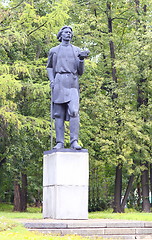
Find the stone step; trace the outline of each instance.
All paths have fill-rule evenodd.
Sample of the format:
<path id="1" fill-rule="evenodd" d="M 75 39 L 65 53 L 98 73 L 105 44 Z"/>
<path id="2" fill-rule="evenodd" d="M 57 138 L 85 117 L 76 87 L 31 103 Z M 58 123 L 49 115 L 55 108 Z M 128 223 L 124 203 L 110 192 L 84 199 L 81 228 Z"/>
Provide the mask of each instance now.
<path id="1" fill-rule="evenodd" d="M 44 221 L 47 219 L 41 219 L 43 220 L 38 220 L 28 221 L 24 222 L 24 226 L 27 228 L 58 228 L 82 228 L 152 228 L 152 222 L 136 221 L 128 221 L 124 220 L 118 221 L 113 221 L 109 220 L 106 222 L 100 220 L 100 218 L 97 222 L 97 220 L 74 220 L 50 220 Z"/>
<path id="2" fill-rule="evenodd" d="M 140 228 L 139 229 L 133 228 L 88 228 L 72 229 L 51 229 L 38 228 L 34 229 L 29 229 L 35 231 L 37 230 L 41 232 L 46 233 L 44 232 L 50 233 L 62 235 L 73 234 L 84 236 L 91 236 L 112 235 L 151 235 L 151 239 L 152 237 L 152 228 L 148 229 Z"/>
<path id="3" fill-rule="evenodd" d="M 100 219 L 78 220 L 59 220 L 44 219 L 40 220 L 37 220 L 39 221 L 34 220 L 30 222 L 27 221 L 23 223 L 26 228 L 30 231 L 38 231 L 42 233 L 48 234 L 59 235 L 63 236 L 68 234 L 74 235 L 89 236 L 94 237 L 94 236 L 113 239 L 125 239 L 129 240 L 134 239 L 150 239 L 152 240 L 152 222 L 140 221 L 115 220 L 106 220 Z"/>
<path id="4" fill-rule="evenodd" d="M 83 237 L 88 237 L 86 236 L 93 237 L 101 237 L 105 239 L 111 239 L 109 240 L 115 239 L 119 240 L 124 239 L 130 240 L 135 239 L 148 239 L 152 240 L 152 235 L 144 234 L 140 235 L 130 234 L 131 235 L 127 234 L 128 235 L 121 233 L 123 234 L 114 234 L 116 233 L 110 234 L 99 234 L 99 231 L 94 233 L 91 231 L 90 233 L 89 229 L 87 232 L 83 231 L 68 231 L 64 229 L 60 230 L 52 229 L 29 229 L 29 231 L 36 231 L 40 232 L 44 234 L 48 234 L 64 236 L 65 235 L 79 235 Z"/>

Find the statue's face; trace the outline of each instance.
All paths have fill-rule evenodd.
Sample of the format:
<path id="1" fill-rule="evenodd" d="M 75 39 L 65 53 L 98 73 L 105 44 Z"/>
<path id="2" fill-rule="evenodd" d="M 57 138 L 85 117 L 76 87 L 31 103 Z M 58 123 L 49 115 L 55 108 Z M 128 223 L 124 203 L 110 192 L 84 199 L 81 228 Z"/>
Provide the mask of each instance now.
<path id="1" fill-rule="evenodd" d="M 70 41 L 72 37 L 72 32 L 70 28 L 65 28 L 62 32 L 62 36 L 61 34 L 62 40 L 66 41 Z"/>

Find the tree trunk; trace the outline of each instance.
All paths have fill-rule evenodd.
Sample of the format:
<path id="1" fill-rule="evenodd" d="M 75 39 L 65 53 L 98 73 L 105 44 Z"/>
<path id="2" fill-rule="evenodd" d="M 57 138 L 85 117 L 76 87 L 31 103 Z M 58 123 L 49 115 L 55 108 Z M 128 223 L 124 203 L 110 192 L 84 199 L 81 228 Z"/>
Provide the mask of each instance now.
<path id="1" fill-rule="evenodd" d="M 142 211 L 145 212 L 150 212 L 150 208 L 149 193 L 149 183 L 148 168 L 148 163 L 146 163 L 145 166 L 147 169 L 145 169 L 142 173 L 141 179 L 142 187 Z"/>
<path id="2" fill-rule="evenodd" d="M 152 208 L 152 164 L 150 164 L 150 186 L 151 198 L 150 203 Z"/>
<path id="3" fill-rule="evenodd" d="M 21 190 L 20 186 L 17 181 L 14 181 L 14 211 L 18 211 L 21 212 L 22 211 L 21 202 Z"/>
<path id="4" fill-rule="evenodd" d="M 115 55 L 115 50 L 114 43 L 111 39 L 109 42 L 110 51 L 111 61 L 112 71 L 112 75 L 113 81 L 117 83 L 116 69 L 114 65 Z M 107 2 L 107 9 L 108 25 L 108 31 L 111 35 L 112 33 L 112 24 L 111 9 L 111 3 L 109 2 Z"/>
<path id="5" fill-rule="evenodd" d="M 124 209 L 129 195 L 130 191 L 131 190 L 134 179 L 134 175 L 131 175 L 129 179 L 127 188 L 123 199 L 121 205 L 121 212 L 124 212 Z"/>
<path id="6" fill-rule="evenodd" d="M 118 166 L 116 168 L 115 183 L 114 200 L 113 212 L 121 212 L 121 201 L 122 183 L 122 164 L 118 164 Z M 112 78 L 115 83 L 117 83 L 116 69 L 114 65 L 115 57 L 115 50 L 114 43 L 111 39 L 109 42 L 110 53 L 111 61 L 112 74 Z M 107 11 L 106 9 L 108 24 L 108 31 L 110 35 L 112 35 L 113 29 L 112 23 L 111 8 L 111 2 L 109 1 L 107 1 Z M 115 93 L 113 93 L 111 97 L 113 99 L 118 97 L 119 96 Z"/>
<path id="7" fill-rule="evenodd" d="M 115 183 L 114 199 L 114 203 L 113 210 L 114 213 L 121 212 L 121 201 L 122 185 L 122 164 L 118 164 L 118 166 L 116 168 Z"/>
<path id="8" fill-rule="evenodd" d="M 21 200 L 22 198 L 22 204 L 21 202 L 22 207 L 22 211 L 25 212 L 27 209 L 27 175 L 22 173 L 22 196 Z"/>
<path id="9" fill-rule="evenodd" d="M 21 175 L 22 187 L 21 189 L 21 187 L 17 180 L 15 181 L 14 182 L 14 211 L 25 212 L 27 209 L 27 175 L 22 173 Z"/>
<path id="10" fill-rule="evenodd" d="M 150 212 L 150 208 L 149 193 L 149 177 L 148 164 L 147 161 L 144 165 L 144 163 L 141 165 L 145 166 L 146 170 L 145 169 L 142 173 L 141 179 L 142 191 L 142 211 L 146 212 Z M 141 76 L 138 81 L 137 86 L 138 93 L 137 100 L 137 110 L 140 110 L 142 106 L 142 105 L 146 107 L 148 106 L 148 92 L 146 92 L 145 87 L 147 83 L 147 78 L 145 77 L 144 79 L 143 74 L 144 76 L 143 71 L 144 71 L 143 67 L 139 67 L 139 72 Z M 133 0 L 135 1 L 136 11 L 139 17 L 136 22 L 137 28 L 137 29 L 140 28 L 140 32 L 143 27 L 142 35 L 143 34 L 144 34 L 146 30 L 146 25 L 143 24 L 140 20 L 140 1 L 138 0 Z M 143 8 L 144 13 L 146 16 L 147 9 L 147 5 L 144 5 Z M 147 120 L 147 115 L 143 116 L 143 122 L 146 122 Z"/>
<path id="11" fill-rule="evenodd" d="M 140 183 L 137 183 L 137 191 L 138 197 L 137 202 L 138 210 L 140 208 L 141 198 L 141 192 Z"/>

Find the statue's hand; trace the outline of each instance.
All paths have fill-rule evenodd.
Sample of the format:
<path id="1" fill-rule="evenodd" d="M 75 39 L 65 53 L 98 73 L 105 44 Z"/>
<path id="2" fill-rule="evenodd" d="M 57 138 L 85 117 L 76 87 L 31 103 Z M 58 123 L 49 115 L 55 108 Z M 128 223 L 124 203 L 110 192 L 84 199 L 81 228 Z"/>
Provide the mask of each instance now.
<path id="1" fill-rule="evenodd" d="M 80 60 L 84 60 L 85 57 L 86 59 L 89 55 L 89 51 L 88 50 L 86 51 L 81 51 L 79 55 L 78 56 Z"/>
<path id="2" fill-rule="evenodd" d="M 54 88 L 54 82 L 50 82 L 52 83 L 50 85 L 53 90 Z"/>

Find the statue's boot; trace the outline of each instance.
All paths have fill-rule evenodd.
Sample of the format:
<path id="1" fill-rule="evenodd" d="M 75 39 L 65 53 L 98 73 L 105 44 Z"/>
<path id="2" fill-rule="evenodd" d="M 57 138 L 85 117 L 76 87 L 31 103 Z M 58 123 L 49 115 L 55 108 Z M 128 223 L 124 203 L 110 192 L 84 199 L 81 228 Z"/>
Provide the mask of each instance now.
<path id="1" fill-rule="evenodd" d="M 59 142 L 60 143 L 58 143 L 52 148 L 55 149 L 59 149 L 64 148 L 64 144 Z"/>
<path id="2" fill-rule="evenodd" d="M 64 148 L 64 120 L 60 118 L 56 118 L 55 121 L 56 138 L 56 144 L 57 142 L 56 146 L 53 147 L 53 149 L 57 149 Z"/>
<path id="3" fill-rule="evenodd" d="M 72 149 L 81 150 L 83 148 L 77 143 L 79 142 L 75 140 L 75 141 L 71 143 L 71 147 Z"/>
<path id="4" fill-rule="evenodd" d="M 82 148 L 78 143 L 79 127 L 79 116 L 75 117 L 70 117 L 70 139 L 71 147 L 72 149 L 81 150 Z"/>

